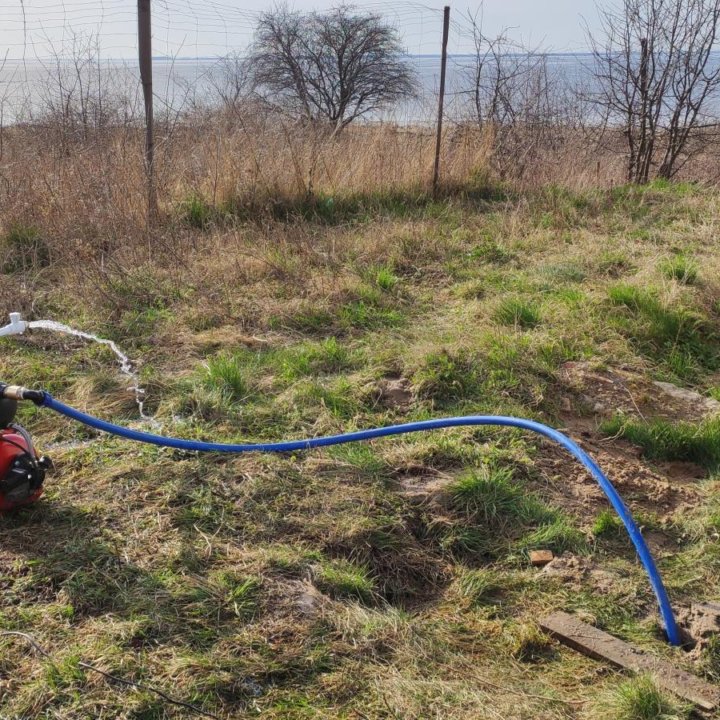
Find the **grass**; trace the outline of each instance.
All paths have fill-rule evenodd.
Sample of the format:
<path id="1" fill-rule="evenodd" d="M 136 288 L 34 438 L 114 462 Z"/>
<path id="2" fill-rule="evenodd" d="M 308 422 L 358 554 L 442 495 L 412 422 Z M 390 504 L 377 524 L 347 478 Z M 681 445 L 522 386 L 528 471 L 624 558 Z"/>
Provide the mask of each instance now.
<path id="1" fill-rule="evenodd" d="M 681 720 L 689 716 L 689 709 L 683 706 L 658 689 L 652 678 L 646 675 L 641 676 L 621 682 L 616 689 L 609 693 L 601 710 L 595 717 L 612 718 L 616 720 Z"/>
<path id="2" fill-rule="evenodd" d="M 650 422 L 640 422 L 619 417 L 603 423 L 601 429 L 606 435 L 622 437 L 641 447 L 649 458 L 661 460 L 677 460 L 694 462 L 715 473 L 720 467 L 720 421 L 716 418 L 699 423 L 678 422 L 674 423 L 662 420 L 657 420 Z"/>
<path id="3" fill-rule="evenodd" d="M 528 523 L 547 519 L 552 513 L 538 500 L 512 479 L 512 470 L 505 468 L 495 468 L 484 466 L 478 470 L 461 476 L 448 487 L 451 505 L 457 510 L 471 516 L 481 522 L 497 528 L 513 521 Z"/>
<path id="4" fill-rule="evenodd" d="M 685 255 L 677 255 L 663 261 L 660 266 L 660 270 L 666 278 L 675 280 L 682 284 L 689 285 L 694 285 L 698 280 L 698 266 L 695 260 Z"/>
<path id="5" fill-rule="evenodd" d="M 424 358 L 420 367 L 415 373 L 413 379 L 420 395 L 442 404 L 473 397 L 478 391 L 481 385 L 483 368 L 468 352 L 462 350 L 454 352 L 443 348 L 439 351 L 435 351 L 429 354 Z"/>
<path id="6" fill-rule="evenodd" d="M 217 392 L 224 398 L 231 402 L 240 402 L 248 398 L 251 393 L 251 381 L 249 377 L 249 369 L 246 357 L 235 355 L 222 354 L 209 359 L 205 366 L 203 382 L 207 390 Z"/>
<path id="7" fill-rule="evenodd" d="M 595 537 L 604 538 L 614 538 L 618 536 L 622 528 L 622 522 L 614 511 L 606 509 L 598 514 L 592 526 L 592 533 Z"/>
<path id="8" fill-rule="evenodd" d="M 594 449 L 640 522 L 664 548 L 658 560 L 675 604 L 711 600 L 720 563 L 716 479 L 686 481 L 681 496 L 660 458 L 692 459 L 717 472 L 716 423 L 655 418 L 631 381 L 627 389 L 643 414 L 608 421 L 602 444 L 594 428 L 610 416 L 592 410 L 606 383 L 579 390 L 567 386 L 568 362 L 642 378 L 644 389 L 659 378 L 716 395 L 718 316 L 713 283 L 720 265 L 712 234 L 719 201 L 716 190 L 663 184 L 642 188 L 517 188 L 495 183 L 475 144 L 474 180 L 458 155 L 446 169 L 457 182 L 434 197 L 412 182 L 411 163 L 432 162 L 432 141 L 390 131 L 382 146 L 373 128 L 322 146 L 323 160 L 309 179 L 300 143 L 309 141 L 304 127 L 279 143 L 231 142 L 220 124 L 210 149 L 204 135 L 186 139 L 194 152 L 161 158 L 173 186 L 159 186 L 163 206 L 148 247 L 139 168 L 113 153 L 77 168 L 75 156 L 63 157 L 62 183 L 6 136 L 9 168 L 27 167 L 37 182 L 16 177 L 3 206 L 2 238 L 14 227 L 34 228 L 25 261 L 4 276 L 0 294 L 29 317 L 52 317 L 113 338 L 137 363 L 162 434 L 237 442 L 302 438 L 452 415 L 497 414 L 531 418 L 559 427 Z M 573 460 L 526 432 L 488 427 L 457 428 L 280 455 L 197 456 L 96 436 L 33 407 L 22 407 L 20 418 L 58 465 L 41 503 L 0 519 L 0 629 L 31 633 L 51 655 L 45 662 L 12 638 L 0 638 L 0 715 L 11 717 L 166 717 L 173 709 L 155 695 L 122 688 L 80 671 L 79 659 L 160 689 L 225 719 L 258 713 L 268 718 L 482 717 L 490 706 L 501 717 L 630 717 L 683 711 L 637 686 L 620 703 L 621 678 L 542 635 L 536 620 L 556 608 L 576 612 L 611 632 L 714 678 L 718 665 L 712 648 L 697 663 L 665 647 L 653 620 L 653 595 L 618 525 Z M 110 356 L 80 342 L 39 333 L 1 341 L 2 379 L 47 388 L 59 398 L 103 417 L 145 428 Z M 566 582 L 529 564 L 532 549 L 548 549 L 588 567 Z M 698 266 L 696 278 L 679 269 L 669 277 L 658 257 Z M 643 446 L 647 459 L 639 458 L 616 433 Z M 35 238 L 47 248 L 49 264 L 34 255 Z M 655 502 L 653 479 L 659 477 L 662 502 Z M 333 152 L 357 162 L 333 164 Z"/>
<path id="9" fill-rule="evenodd" d="M 508 581 L 500 572 L 492 569 L 478 569 L 464 571 L 458 582 L 460 594 L 474 605 L 483 605 L 497 601 L 507 589 Z"/>
<path id="10" fill-rule="evenodd" d="M 354 362 L 353 353 L 347 346 L 334 337 L 317 342 L 304 344 L 281 353 L 278 359 L 283 377 L 291 381 L 304 377 L 322 374 L 333 374 L 351 368 Z"/>
<path id="11" fill-rule="evenodd" d="M 716 369 L 720 360 L 717 331 L 702 313 L 677 301 L 663 301 L 657 289 L 626 284 L 610 286 L 608 293 L 612 304 L 624 308 L 624 313 L 616 317 L 620 328 L 633 338 L 639 349 L 653 359 L 662 363 L 676 376 L 686 380 L 698 376 L 699 368 Z"/>
<path id="12" fill-rule="evenodd" d="M 50 252 L 48 244 L 44 240 L 40 232 L 35 226 L 15 222 L 0 239 L 0 251 L 4 251 L 5 257 L 2 267 L 4 273 L 13 273 L 34 268 L 40 268 L 47 267 L 50 262 Z"/>
<path id="13" fill-rule="evenodd" d="M 352 598 L 356 600 L 371 601 L 376 592 L 375 583 L 366 568 L 346 561 L 337 560 L 332 562 L 324 563 L 315 572 L 314 581 L 319 589 L 334 598 Z"/>
<path id="14" fill-rule="evenodd" d="M 494 314 L 494 318 L 499 324 L 513 326 L 523 329 L 531 329 L 537 327 L 541 321 L 541 314 L 537 305 L 531 301 L 525 300 L 518 298 L 509 298 L 502 301 L 496 309 Z"/>
<path id="15" fill-rule="evenodd" d="M 449 506 L 468 517 L 469 525 L 453 528 L 448 536 L 455 547 L 463 545 L 466 552 L 494 556 L 507 552 L 506 547 L 514 547 L 522 551 L 538 549 L 548 549 L 558 554 L 565 552 L 585 552 L 586 544 L 583 534 L 561 513 L 547 505 L 520 483 L 513 481 L 511 469 L 482 466 L 478 470 L 462 475 L 448 486 Z"/>
<path id="16" fill-rule="evenodd" d="M 586 541 L 584 535 L 572 523 L 568 518 L 560 516 L 530 532 L 520 540 L 518 547 L 525 551 L 548 549 L 559 555 L 565 552 L 582 553 L 586 550 Z"/>
<path id="17" fill-rule="evenodd" d="M 205 199 L 198 195 L 192 195 L 181 204 L 180 209 L 182 219 L 191 227 L 200 230 L 207 230 L 217 214 L 215 210 Z"/>
<path id="18" fill-rule="evenodd" d="M 382 290 L 388 292 L 392 291 L 397 285 L 399 281 L 398 276 L 394 274 L 391 268 L 385 267 L 381 267 L 376 271 L 374 279 L 376 285 Z"/>

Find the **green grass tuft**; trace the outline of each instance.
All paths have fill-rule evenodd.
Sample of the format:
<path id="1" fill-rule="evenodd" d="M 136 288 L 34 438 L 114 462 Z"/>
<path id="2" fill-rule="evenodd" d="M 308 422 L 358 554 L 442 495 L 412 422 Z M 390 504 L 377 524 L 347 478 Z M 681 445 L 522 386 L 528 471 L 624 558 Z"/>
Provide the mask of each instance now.
<path id="1" fill-rule="evenodd" d="M 696 261 L 684 254 L 681 254 L 665 260 L 660 265 L 660 271 L 666 278 L 675 280 L 682 284 L 691 285 L 696 284 L 698 277 L 698 266 Z"/>
<path id="2" fill-rule="evenodd" d="M 482 605 L 494 602 L 506 589 L 508 580 L 500 573 L 491 569 L 465 570 L 458 581 L 458 588 L 461 595 L 466 598 L 474 605 Z"/>
<path id="3" fill-rule="evenodd" d="M 548 549 L 557 554 L 561 554 L 566 551 L 575 553 L 584 552 L 587 548 L 587 543 L 583 534 L 571 524 L 570 520 L 563 516 L 558 516 L 552 522 L 542 525 L 522 538 L 518 544 L 519 549 L 527 551 L 539 549 Z"/>
<path id="4" fill-rule="evenodd" d="M 319 590 L 334 598 L 350 598 L 366 602 L 372 600 L 376 593 L 376 585 L 367 568 L 341 559 L 323 563 L 317 567 L 314 573 L 314 581 Z"/>
<path id="5" fill-rule="evenodd" d="M 531 301 L 524 300 L 519 298 L 509 298 L 502 301 L 495 311 L 493 318 L 499 324 L 518 327 L 524 329 L 531 329 L 537 327 L 541 321 L 541 316 L 540 311 L 537 305 Z"/>
<path id="6" fill-rule="evenodd" d="M 219 392 L 221 396 L 231 402 L 239 402 L 248 398 L 251 394 L 251 383 L 248 377 L 248 370 L 245 358 L 235 355 L 225 353 L 213 357 L 208 360 L 205 367 L 204 385 L 207 390 Z"/>
<path id="7" fill-rule="evenodd" d="M 451 483 L 447 489 L 452 507 L 480 521 L 497 527 L 513 521 L 525 523 L 546 521 L 553 516 L 552 511 L 520 485 L 512 481 L 512 470 L 508 468 L 497 468 L 484 466 L 479 469 L 465 474 Z"/>
<path id="8" fill-rule="evenodd" d="M 429 354 L 425 357 L 421 366 L 414 374 L 413 379 L 419 396 L 426 399 L 431 399 L 440 405 L 451 403 L 458 400 L 471 398 L 478 393 L 482 384 L 482 368 L 476 360 L 466 351 L 449 351 L 445 349 Z"/>
<path id="9" fill-rule="evenodd" d="M 205 230 L 209 228 L 216 214 L 215 209 L 203 198 L 199 195 L 195 194 L 187 198 L 180 206 L 182 220 L 194 228 L 200 230 Z"/>
<path id="10" fill-rule="evenodd" d="M 280 357 L 280 374 L 287 380 L 294 380 L 304 377 L 321 374 L 333 374 L 351 368 L 353 364 L 353 355 L 346 345 L 338 341 L 334 336 L 315 343 L 307 342 L 283 352 Z"/>
<path id="11" fill-rule="evenodd" d="M 717 334 L 702 315 L 679 304 L 671 305 L 661 301 L 656 290 L 624 284 L 619 284 L 608 289 L 611 303 L 626 310 L 615 319 L 620 328 L 640 350 L 664 364 L 677 376 L 683 378 L 695 376 L 698 368 L 717 369 L 720 365 L 720 351 Z"/>
<path id="12" fill-rule="evenodd" d="M 646 675 L 642 675 L 624 681 L 611 690 L 592 716 L 599 719 L 618 720 L 681 720 L 688 717 L 689 709 L 682 706 L 664 693 L 658 688 L 652 678 Z"/>
<path id="13" fill-rule="evenodd" d="M 714 472 L 720 469 L 720 418 L 711 418 L 700 423 L 679 422 L 673 423 L 663 420 L 654 420 L 650 422 L 641 422 L 617 416 L 601 425 L 601 431 L 609 436 L 620 436 L 641 447 L 649 458 L 660 460 L 676 460 L 694 462 Z"/>
<path id="14" fill-rule="evenodd" d="M 380 267 L 375 274 L 375 284 L 382 290 L 388 292 L 392 291 L 398 283 L 399 279 L 397 275 L 396 276 L 390 267 Z"/>
<path id="15" fill-rule="evenodd" d="M 616 537 L 622 526 L 622 522 L 614 511 L 606 509 L 600 512 L 595 520 L 592 529 L 592 534 L 596 537 Z"/>

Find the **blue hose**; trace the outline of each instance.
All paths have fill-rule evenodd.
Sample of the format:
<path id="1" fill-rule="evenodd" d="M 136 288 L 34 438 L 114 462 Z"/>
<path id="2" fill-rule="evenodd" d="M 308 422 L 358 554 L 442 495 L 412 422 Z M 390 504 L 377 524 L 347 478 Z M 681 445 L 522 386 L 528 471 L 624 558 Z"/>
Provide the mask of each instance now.
<path id="1" fill-rule="evenodd" d="M 555 429 L 528 419 L 499 416 L 476 416 L 454 417 L 408 423 L 310 439 L 268 443 L 228 444 L 169 438 L 116 425 L 91 416 L 66 405 L 45 392 L 42 404 L 46 407 L 92 428 L 134 441 L 188 451 L 233 453 L 252 452 L 292 452 L 408 433 L 463 426 L 491 426 L 514 427 L 534 432 L 558 443 L 572 455 L 591 473 L 602 489 L 623 523 L 646 571 L 657 600 L 669 642 L 676 646 L 681 644 L 680 634 L 666 590 L 649 549 L 635 521 L 615 488 L 594 460 L 572 440 Z"/>

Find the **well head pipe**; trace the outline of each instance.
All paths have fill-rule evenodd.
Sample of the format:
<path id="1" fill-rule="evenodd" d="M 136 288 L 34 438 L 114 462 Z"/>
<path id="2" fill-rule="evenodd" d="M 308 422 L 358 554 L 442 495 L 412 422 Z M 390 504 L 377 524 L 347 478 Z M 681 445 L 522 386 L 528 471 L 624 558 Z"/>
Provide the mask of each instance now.
<path id="1" fill-rule="evenodd" d="M 6 336 L 22 334 L 25 332 L 28 326 L 26 322 L 22 318 L 20 313 L 14 312 L 9 314 L 10 323 L 0 329 L 0 336 Z"/>

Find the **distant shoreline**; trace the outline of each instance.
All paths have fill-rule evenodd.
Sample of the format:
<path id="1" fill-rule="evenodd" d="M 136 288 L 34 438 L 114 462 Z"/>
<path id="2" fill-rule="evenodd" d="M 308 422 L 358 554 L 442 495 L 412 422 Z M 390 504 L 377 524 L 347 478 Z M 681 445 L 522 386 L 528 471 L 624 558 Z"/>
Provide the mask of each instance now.
<path id="1" fill-rule="evenodd" d="M 153 62 L 171 63 L 186 62 L 210 62 L 220 60 L 228 56 L 228 52 L 222 55 L 202 56 L 181 56 L 177 57 L 165 56 L 153 56 Z M 33 65 L 51 61 L 55 62 L 59 59 L 48 55 L 47 57 L 20 58 L 7 58 L 6 64 L 22 64 Z M 592 57 L 592 53 L 588 51 L 581 52 L 547 52 L 542 54 L 546 57 L 553 58 L 575 58 Z M 405 57 L 412 59 L 426 60 L 441 59 L 440 54 L 409 54 Z M 135 55 L 126 57 L 111 57 L 103 58 L 100 62 L 132 62 L 136 60 Z M 472 53 L 449 53 L 448 59 L 471 59 L 476 56 Z M 72 59 L 69 56 L 66 61 L 71 63 Z M 712 52 L 720 55 L 720 50 Z M 62 62 L 65 58 L 59 58 Z"/>

